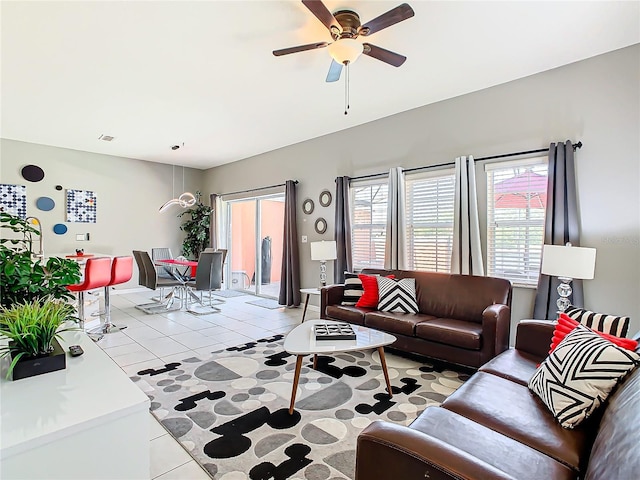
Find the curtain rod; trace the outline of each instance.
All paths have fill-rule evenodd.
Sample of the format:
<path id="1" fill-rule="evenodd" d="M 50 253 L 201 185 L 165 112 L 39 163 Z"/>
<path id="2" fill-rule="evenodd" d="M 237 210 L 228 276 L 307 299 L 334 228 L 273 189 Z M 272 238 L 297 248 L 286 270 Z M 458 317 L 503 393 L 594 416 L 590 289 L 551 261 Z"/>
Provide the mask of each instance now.
<path id="1" fill-rule="evenodd" d="M 543 149 L 539 149 L 524 151 L 510 153 L 491 156 L 475 158 L 474 161 L 485 161 L 495 159 L 538 153 L 548 152 L 550 148 L 545 148 Z M 448 162 L 441 164 L 417 167 L 406 169 L 402 169 L 404 173 L 427 169 L 450 166 L 454 166 L 456 162 Z M 350 178 L 350 180 L 360 180 L 380 177 L 389 175 L 387 171 L 383 173 L 381 173 L 359 176 Z M 574 151 L 582 147 L 583 145 L 581 141 L 578 142 L 572 145 Z"/>
<path id="2" fill-rule="evenodd" d="M 286 183 L 281 183 L 283 184 L 279 184 L 261 187 L 250 189 L 239 191 L 223 193 L 224 194 L 217 194 L 220 196 L 232 195 L 244 193 L 248 193 L 267 189 L 279 187 L 286 186 Z M 295 180 L 294 183 L 297 184 L 299 183 L 298 180 Z"/>

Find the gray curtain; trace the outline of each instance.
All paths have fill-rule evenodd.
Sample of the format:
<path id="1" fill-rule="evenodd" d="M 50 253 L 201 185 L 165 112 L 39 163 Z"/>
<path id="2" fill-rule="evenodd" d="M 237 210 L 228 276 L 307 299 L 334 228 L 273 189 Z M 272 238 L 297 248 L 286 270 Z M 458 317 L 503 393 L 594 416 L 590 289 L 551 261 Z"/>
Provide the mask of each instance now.
<path id="1" fill-rule="evenodd" d="M 405 269 L 407 264 L 406 243 L 405 184 L 404 173 L 401 167 L 390 168 L 388 180 L 388 198 L 384 265 L 385 269 Z"/>
<path id="2" fill-rule="evenodd" d="M 216 249 L 218 248 L 218 220 L 219 218 L 217 200 L 219 196 L 216 194 L 210 194 L 210 205 L 212 209 L 211 219 L 210 226 L 209 247 Z"/>
<path id="3" fill-rule="evenodd" d="M 334 264 L 334 284 L 340 284 L 344 283 L 344 271 L 352 272 L 352 250 L 350 200 L 350 178 L 346 176 L 336 178 L 335 213 L 335 231 L 334 238 L 336 242 L 337 258 Z"/>
<path id="4" fill-rule="evenodd" d="M 475 163 L 472 156 L 466 157 L 462 156 L 455 159 L 455 186 L 454 209 L 454 228 L 451 265 L 451 273 L 484 276 L 484 270 L 480 239 L 475 172 Z"/>
<path id="5" fill-rule="evenodd" d="M 544 243 L 550 245 L 565 245 L 568 241 L 574 246 L 579 246 L 579 231 L 573 144 L 568 140 L 563 144 L 551 143 L 549 149 L 547 197 Z M 537 319 L 555 319 L 557 315 L 557 308 L 556 301 L 558 297 L 557 288 L 559 284 L 558 278 L 540 274 L 538 284 L 533 317 Z M 572 280 L 572 294 L 569 298 L 574 305 L 583 306 L 583 289 L 581 280 Z"/>
<path id="6" fill-rule="evenodd" d="M 300 290 L 300 269 L 297 228 L 296 182 L 288 179 L 285 184 L 285 212 L 282 265 L 281 274 L 279 300 L 279 305 L 294 306 L 299 306 L 301 297 Z"/>

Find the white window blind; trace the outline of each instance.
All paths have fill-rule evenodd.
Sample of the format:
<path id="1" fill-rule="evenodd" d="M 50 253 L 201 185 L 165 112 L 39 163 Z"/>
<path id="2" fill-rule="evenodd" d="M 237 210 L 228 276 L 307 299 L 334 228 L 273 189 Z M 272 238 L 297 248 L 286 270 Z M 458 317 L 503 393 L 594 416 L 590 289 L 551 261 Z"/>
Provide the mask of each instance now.
<path id="1" fill-rule="evenodd" d="M 452 169 L 431 172 L 427 174 L 407 175 L 406 182 L 407 255 L 410 269 L 440 272 L 450 272 L 453 232 L 455 176 Z"/>
<path id="2" fill-rule="evenodd" d="M 547 158 L 535 158 L 515 162 L 488 164 L 486 168 L 487 176 L 487 217 L 488 223 L 487 240 L 488 275 L 510 279 L 514 285 L 529 286 L 536 286 L 540 270 L 541 254 L 544 235 L 544 225 L 547 194 Z"/>
<path id="3" fill-rule="evenodd" d="M 364 268 L 383 268 L 385 247 L 388 187 L 386 179 L 382 182 L 353 183 L 351 187 L 352 223 L 352 246 L 353 268 L 357 270 Z"/>

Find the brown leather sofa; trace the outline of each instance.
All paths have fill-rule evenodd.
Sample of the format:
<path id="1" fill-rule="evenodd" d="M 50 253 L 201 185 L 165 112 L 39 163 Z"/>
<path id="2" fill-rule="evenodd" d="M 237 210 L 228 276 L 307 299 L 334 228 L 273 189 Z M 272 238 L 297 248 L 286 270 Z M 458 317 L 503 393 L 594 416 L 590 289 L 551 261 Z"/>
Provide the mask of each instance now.
<path id="1" fill-rule="evenodd" d="M 636 369 L 614 393 L 598 413 L 574 430 L 563 429 L 539 399 L 528 390 L 527 383 L 538 365 L 547 355 L 554 327 L 550 321 L 525 320 L 518 324 L 516 346 L 500 355 L 485 365 L 439 407 L 428 407 L 409 427 L 377 421 L 368 426 L 358 437 L 356 468 L 356 480 L 388 480 L 392 479 L 415 480 L 469 479 L 488 480 L 496 479 L 535 480 L 544 479 L 627 480 L 640 478 L 640 457 L 638 447 L 640 440 L 640 369 Z"/>
<path id="2" fill-rule="evenodd" d="M 447 274 L 419 271 L 365 269 L 362 273 L 387 275 L 392 274 L 397 278 L 416 278 L 416 291 L 419 314 L 392 313 L 341 305 L 344 285 L 334 285 L 321 289 L 321 318 L 362 325 L 390 333 L 398 339 L 390 347 L 456 364 L 477 368 L 508 348 L 510 330 L 512 289 L 509 281 L 497 278 Z"/>

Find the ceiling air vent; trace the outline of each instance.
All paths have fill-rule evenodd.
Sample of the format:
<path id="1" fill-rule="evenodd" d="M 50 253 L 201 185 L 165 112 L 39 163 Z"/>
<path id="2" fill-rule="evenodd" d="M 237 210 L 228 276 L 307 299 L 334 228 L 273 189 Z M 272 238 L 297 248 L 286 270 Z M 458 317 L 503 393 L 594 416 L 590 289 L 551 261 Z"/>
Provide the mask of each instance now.
<path id="1" fill-rule="evenodd" d="M 104 141 L 110 142 L 114 140 L 115 137 L 107 135 L 102 135 L 98 138 Z"/>

